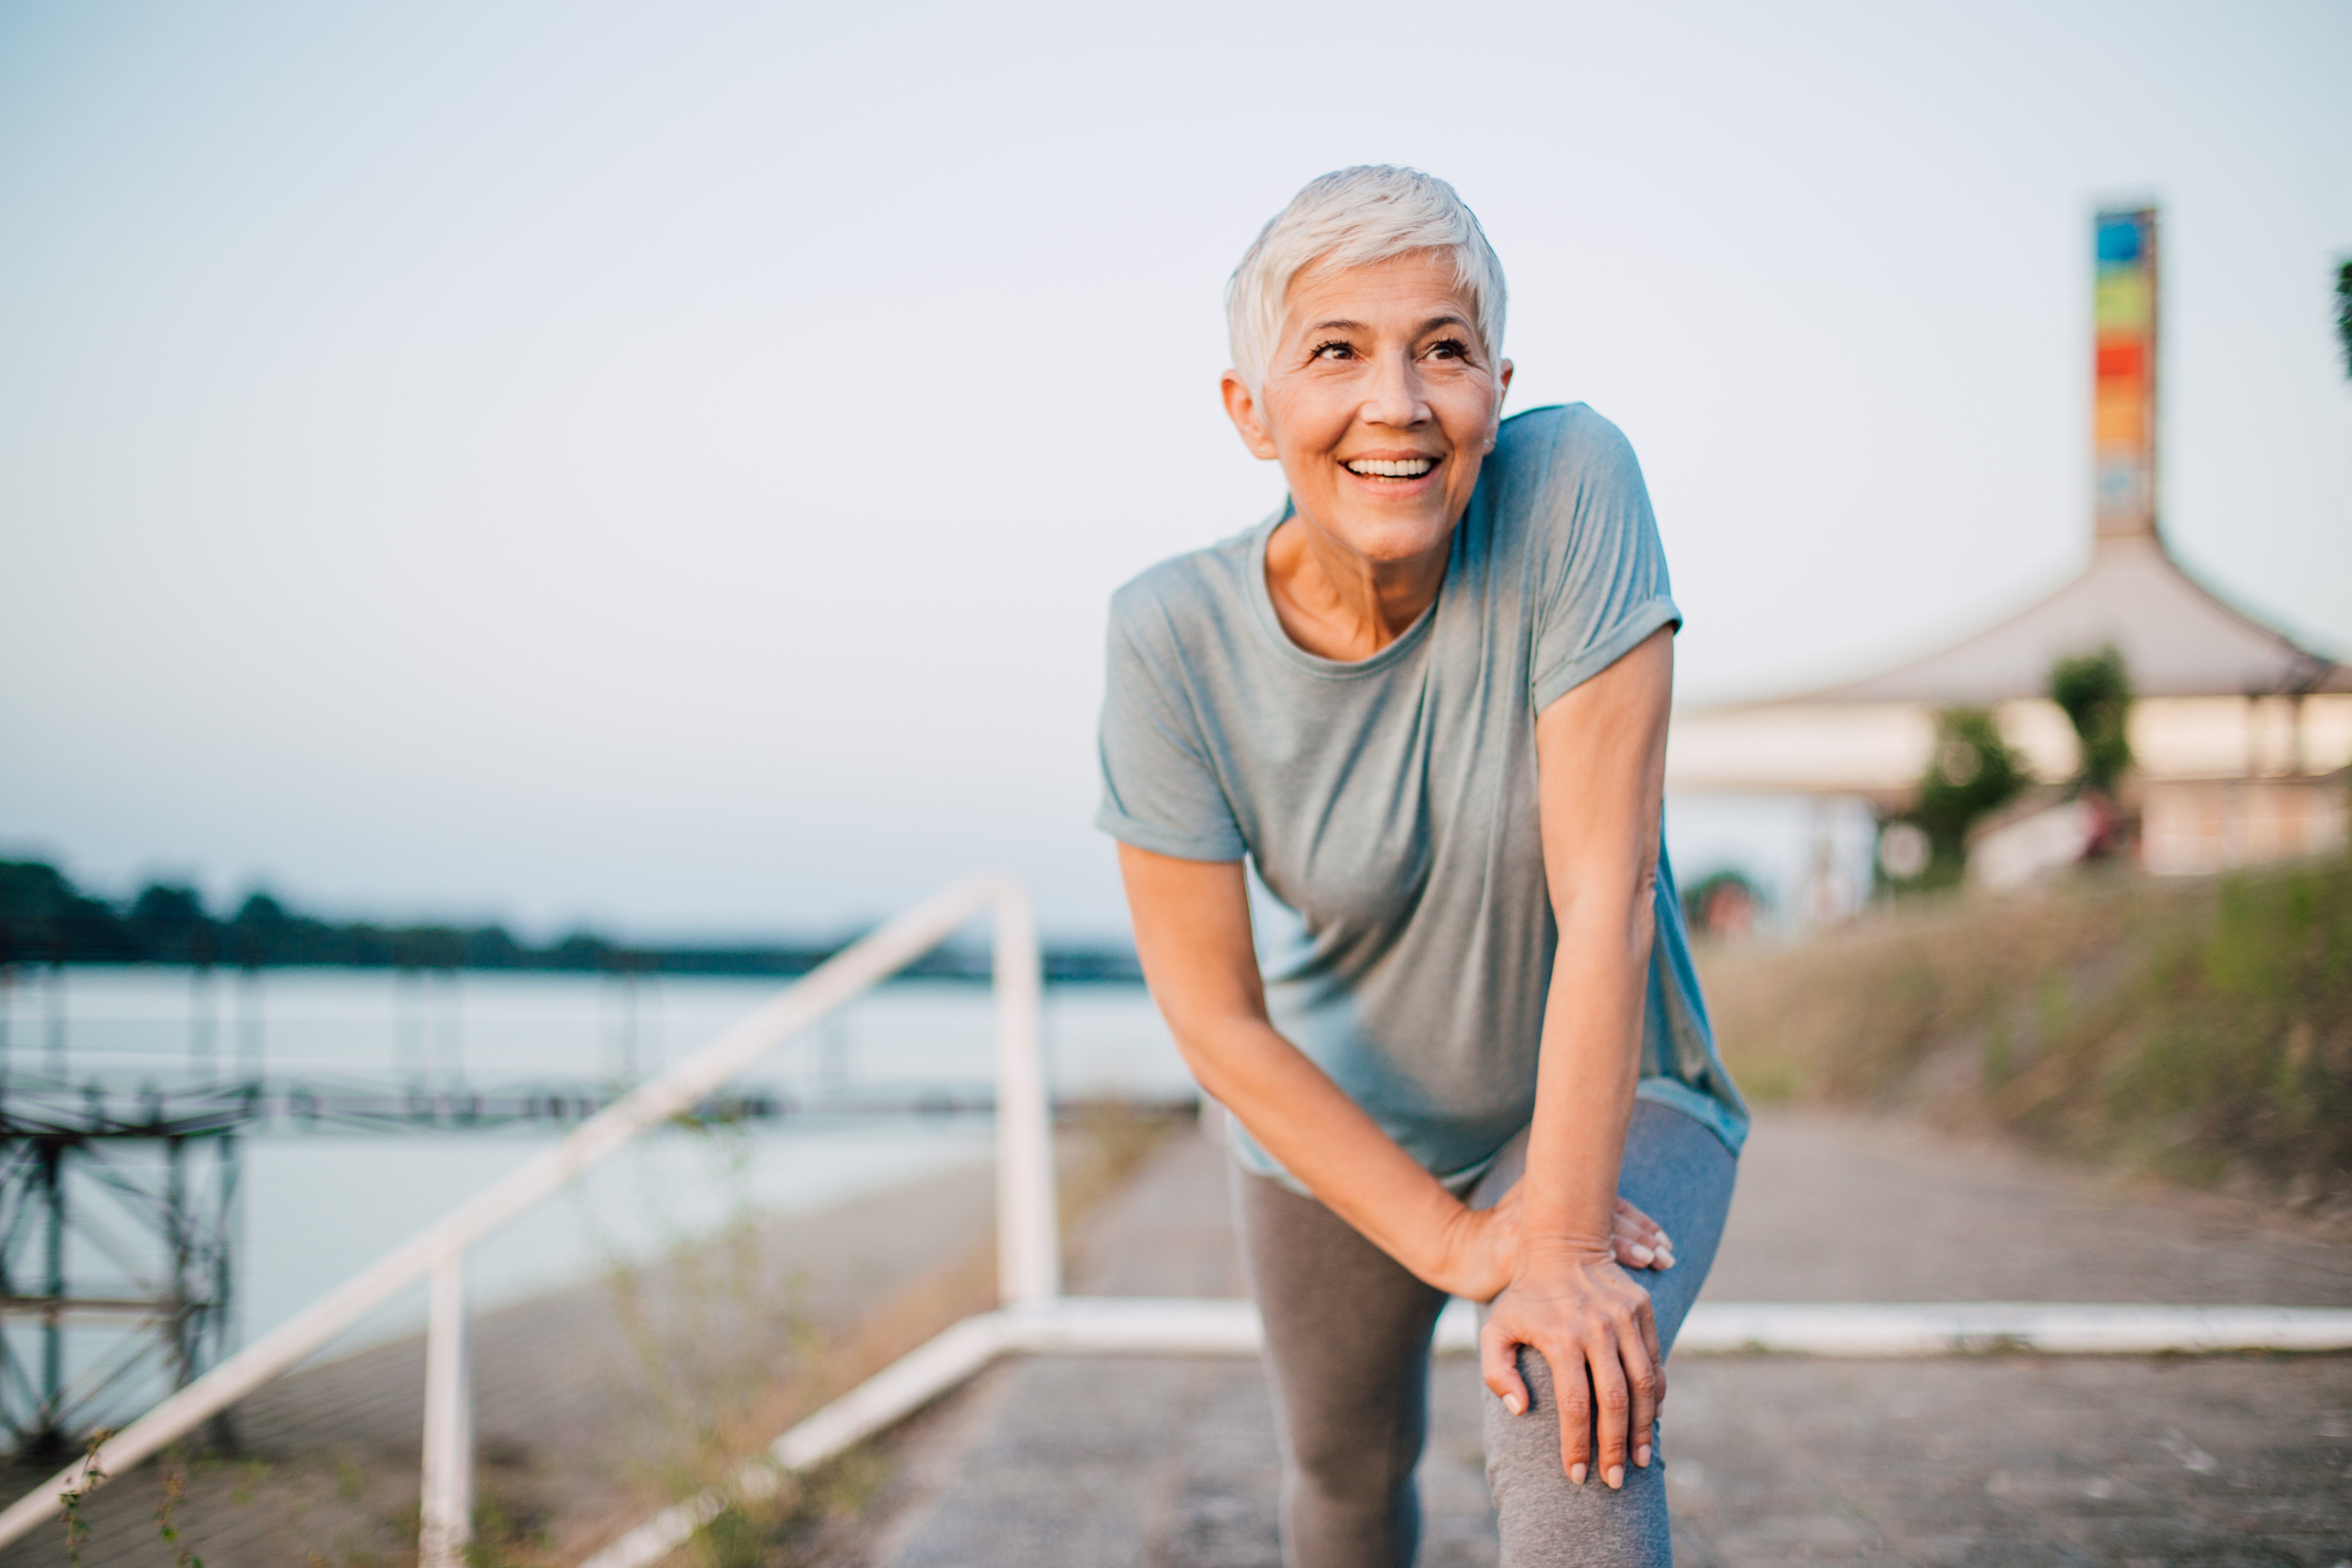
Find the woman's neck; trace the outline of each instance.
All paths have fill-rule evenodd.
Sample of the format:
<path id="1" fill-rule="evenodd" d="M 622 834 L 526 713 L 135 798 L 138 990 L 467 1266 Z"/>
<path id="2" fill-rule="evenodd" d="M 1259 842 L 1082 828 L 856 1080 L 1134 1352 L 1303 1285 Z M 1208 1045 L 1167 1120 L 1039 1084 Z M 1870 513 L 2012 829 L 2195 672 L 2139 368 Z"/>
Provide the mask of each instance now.
<path id="1" fill-rule="evenodd" d="M 1277 526 L 1266 546 L 1265 571 L 1268 594 L 1283 630 L 1302 650 L 1334 661 L 1355 662 L 1372 657 L 1409 629 L 1435 598 L 1442 585 L 1450 552 L 1450 539 L 1430 553 L 1402 561 L 1372 561 L 1349 550 L 1296 512 Z"/>

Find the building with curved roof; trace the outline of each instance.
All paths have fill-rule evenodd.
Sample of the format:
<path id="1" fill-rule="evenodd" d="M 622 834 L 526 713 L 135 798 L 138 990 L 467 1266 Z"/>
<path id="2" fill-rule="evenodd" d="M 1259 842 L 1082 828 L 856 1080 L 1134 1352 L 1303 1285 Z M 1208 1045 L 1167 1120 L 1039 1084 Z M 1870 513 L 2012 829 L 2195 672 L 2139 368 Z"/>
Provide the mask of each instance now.
<path id="1" fill-rule="evenodd" d="M 2130 716 L 2144 863 L 2159 873 L 2196 872 L 2339 847 L 2347 840 L 2347 766 L 2352 766 L 2352 671 L 2229 604 L 2178 564 L 2164 548 L 2156 506 L 2156 213 L 2140 208 L 2097 216 L 2094 425 L 2095 492 L 2094 551 L 2079 574 L 2014 614 L 1954 644 L 1876 674 L 1785 699 L 1677 713 L 1668 752 L 1668 789 L 1679 793 L 1734 791 L 1864 796 L 1883 812 L 1904 807 L 1926 769 L 1939 708 L 1987 708 L 2042 781 L 2071 778 L 2078 762 L 2073 729 L 2046 694 L 2056 661 L 2113 647 L 2122 654 L 2137 698 Z"/>

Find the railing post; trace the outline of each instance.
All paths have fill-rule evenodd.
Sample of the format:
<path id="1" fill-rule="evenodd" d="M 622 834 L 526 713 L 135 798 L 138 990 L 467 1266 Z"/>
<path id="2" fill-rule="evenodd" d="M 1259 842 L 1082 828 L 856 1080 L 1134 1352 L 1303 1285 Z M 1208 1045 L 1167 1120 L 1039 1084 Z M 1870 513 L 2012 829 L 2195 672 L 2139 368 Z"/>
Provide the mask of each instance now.
<path id="1" fill-rule="evenodd" d="M 419 1568 L 462 1568 L 471 1542 L 474 1485 L 473 1423 L 462 1245 L 451 1245 L 434 1260 L 429 1279 Z"/>
<path id="2" fill-rule="evenodd" d="M 1049 1300 L 1060 1295 L 1060 1259 L 1050 1110 L 1040 1038 L 1042 970 L 1033 915 L 1024 889 L 1007 878 L 994 894 L 993 980 L 999 1032 L 997 1104 L 999 1265 L 1001 1298 L 1008 1306 Z"/>

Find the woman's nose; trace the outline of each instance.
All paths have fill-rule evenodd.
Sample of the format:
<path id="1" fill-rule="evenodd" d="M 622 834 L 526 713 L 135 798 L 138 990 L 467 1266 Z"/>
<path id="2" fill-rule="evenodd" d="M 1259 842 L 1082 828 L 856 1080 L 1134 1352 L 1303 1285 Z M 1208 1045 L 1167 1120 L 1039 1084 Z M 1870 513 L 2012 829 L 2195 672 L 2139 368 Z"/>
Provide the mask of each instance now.
<path id="1" fill-rule="evenodd" d="M 1415 426 L 1429 417 L 1416 366 L 1409 355 L 1401 354 L 1379 358 L 1370 393 L 1360 413 L 1366 423 L 1399 427 Z"/>

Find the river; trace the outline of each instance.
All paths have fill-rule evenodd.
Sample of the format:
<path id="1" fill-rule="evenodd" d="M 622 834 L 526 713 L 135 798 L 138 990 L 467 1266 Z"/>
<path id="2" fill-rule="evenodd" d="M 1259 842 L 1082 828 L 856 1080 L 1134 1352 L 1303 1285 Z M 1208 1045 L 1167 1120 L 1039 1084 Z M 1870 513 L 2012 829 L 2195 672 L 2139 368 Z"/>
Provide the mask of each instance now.
<path id="1" fill-rule="evenodd" d="M 16 972 L 0 989 L 0 1069 L 16 1094 L 64 1081 L 131 1101 L 144 1087 L 258 1081 L 276 1096 L 299 1084 L 344 1092 L 510 1094 L 593 1089 L 607 1095 L 676 1061 L 777 993 L 781 980 L 325 970 L 223 971 L 80 965 Z M 985 1116 L 811 1115 L 828 1097 L 896 1100 L 986 1094 L 993 1082 L 993 1018 L 990 989 L 967 983 L 909 981 L 877 989 L 775 1050 L 741 1082 L 803 1111 L 777 1119 L 651 1133 L 583 1184 L 477 1247 L 468 1263 L 472 1300 L 488 1308 L 578 1282 L 621 1260 L 643 1260 L 746 1213 L 803 1211 L 939 1169 L 989 1161 L 993 1135 Z M 306 1131 L 282 1115 L 241 1138 L 235 1331 L 249 1342 L 564 1131 L 546 1121 L 464 1130 Z M 1140 986 L 1049 987 L 1042 1017 L 1049 1078 L 1055 1096 L 1183 1096 L 1192 1083 Z M 161 1257 L 137 1210 L 85 1182 L 74 1191 L 66 1272 L 74 1295 L 137 1293 Z M 329 1357 L 415 1331 L 423 1321 L 418 1292 L 336 1342 Z M 160 1189 L 160 1156 L 135 1142 L 106 1152 L 131 1185 Z M 15 1317 L 5 1332 L 21 1366 L 37 1365 L 37 1323 Z M 69 1372 L 89 1373 L 104 1335 L 70 1334 Z M 36 1247 L 20 1243 L 13 1291 L 37 1292 Z M 131 1377 L 116 1401 L 159 1386 L 152 1373 Z"/>

